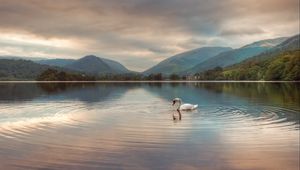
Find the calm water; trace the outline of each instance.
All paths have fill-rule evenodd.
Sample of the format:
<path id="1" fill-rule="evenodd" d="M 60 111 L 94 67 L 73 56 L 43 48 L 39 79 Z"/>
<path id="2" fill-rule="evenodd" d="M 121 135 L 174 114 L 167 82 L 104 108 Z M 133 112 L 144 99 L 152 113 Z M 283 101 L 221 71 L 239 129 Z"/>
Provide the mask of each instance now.
<path id="1" fill-rule="evenodd" d="M 152 83 L 110 83 L 68 84 L 0 83 L 0 169 L 173 169 L 246 169 L 285 169 L 289 170 L 298 169 L 299 159 L 299 150 L 300 84 L 294 83 Z M 191 112 L 181 112 L 181 116 L 171 105 L 171 100 L 175 97 L 180 97 L 183 101 L 199 105 L 199 110 Z"/>

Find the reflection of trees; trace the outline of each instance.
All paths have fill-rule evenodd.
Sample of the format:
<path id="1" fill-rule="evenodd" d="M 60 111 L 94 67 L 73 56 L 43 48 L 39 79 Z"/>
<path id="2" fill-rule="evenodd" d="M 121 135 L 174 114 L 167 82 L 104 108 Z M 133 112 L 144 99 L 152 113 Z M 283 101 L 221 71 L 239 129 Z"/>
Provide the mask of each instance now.
<path id="1" fill-rule="evenodd" d="M 118 94 L 120 95 L 133 88 L 141 87 L 153 93 L 166 100 L 170 100 L 176 97 L 180 97 L 185 101 L 201 104 L 228 104 L 228 95 L 238 97 L 245 100 L 234 99 L 238 102 L 251 100 L 269 105 L 276 105 L 289 107 L 294 105 L 295 109 L 300 109 L 299 100 L 300 102 L 300 83 L 42 83 L 38 84 L 32 83 L 4 83 L 0 85 L 0 101 L 17 101 L 32 100 L 35 98 L 40 97 L 51 98 L 53 100 L 75 99 L 87 102 L 95 102 L 103 100 L 114 94 Z M 227 96 L 221 95 L 225 93 Z"/>
<path id="2" fill-rule="evenodd" d="M 147 85 L 151 87 L 156 87 L 161 88 L 163 84 L 159 82 L 148 82 Z"/>
<path id="3" fill-rule="evenodd" d="M 37 85 L 43 89 L 43 90 L 49 94 L 53 94 L 66 91 L 66 90 L 82 88 L 91 86 L 89 87 L 95 86 L 95 83 L 40 83 Z"/>
<path id="4" fill-rule="evenodd" d="M 73 100 L 78 100 L 86 102 L 96 102 L 104 100 L 113 94 L 119 94 L 119 96 L 126 92 L 128 90 L 137 87 L 141 84 L 125 83 L 37 83 L 39 84 L 33 83 L 8 83 L 6 84 L 0 84 L 0 101 L 25 101 L 32 100 L 39 97 L 44 98 L 51 100 L 66 100 L 64 99 Z"/>
<path id="5" fill-rule="evenodd" d="M 178 84 L 172 83 L 166 83 L 161 86 L 162 87 L 150 86 L 143 86 L 144 88 L 154 94 L 156 94 L 163 99 L 171 102 L 172 99 L 176 97 L 180 97 L 184 101 L 182 102 L 198 103 L 202 103 L 203 104 L 217 102 L 221 103 L 226 100 L 224 100 L 217 94 L 201 88 L 195 88 L 195 86 L 191 83 L 176 83 Z"/>
<path id="6" fill-rule="evenodd" d="M 161 86 L 144 86 L 145 89 L 151 92 L 159 95 L 162 99 L 170 100 L 176 97 L 179 97 L 183 99 L 183 101 L 194 103 L 205 104 L 237 104 L 245 102 L 251 102 L 262 103 L 265 105 L 278 105 L 284 107 L 294 107 L 294 109 L 300 109 L 300 105 L 298 104 L 300 100 L 300 83 L 252 83 L 244 82 L 240 83 L 236 82 L 226 82 L 222 83 L 210 82 L 198 82 L 196 83 L 175 83 L 165 84 Z M 230 95 L 231 97 L 229 101 Z"/>
<path id="7" fill-rule="evenodd" d="M 135 84 L 125 83 L 42 83 L 38 85 L 45 91 L 49 94 L 54 96 L 60 96 L 57 98 L 62 99 L 60 98 L 73 100 L 75 99 L 86 102 L 97 102 L 105 100 L 110 96 L 113 94 L 120 94 L 120 95 L 124 93 L 131 88 L 135 87 Z"/>
<path id="8" fill-rule="evenodd" d="M 36 86 L 38 85 L 34 83 L 0 83 L 0 101 L 20 101 L 31 100 L 44 94 L 44 91 Z"/>
<path id="9" fill-rule="evenodd" d="M 273 104 L 279 104 L 283 106 L 285 106 L 292 103 L 299 103 L 300 99 L 300 84 L 298 83 L 196 83 L 194 87 L 201 88 L 218 93 L 224 93 L 231 94 L 236 96 L 245 98 L 249 100 L 256 99 L 254 100 L 259 100 L 262 102 L 269 102 Z M 300 108 L 299 104 L 297 107 Z"/>

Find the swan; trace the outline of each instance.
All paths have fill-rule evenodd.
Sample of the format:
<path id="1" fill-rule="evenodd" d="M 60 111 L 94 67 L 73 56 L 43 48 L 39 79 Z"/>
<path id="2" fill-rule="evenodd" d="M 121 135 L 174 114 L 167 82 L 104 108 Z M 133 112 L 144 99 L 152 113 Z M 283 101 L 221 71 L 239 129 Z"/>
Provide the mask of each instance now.
<path id="1" fill-rule="evenodd" d="M 197 109 L 198 105 L 189 104 L 189 103 L 182 104 L 182 100 L 179 98 L 174 98 L 173 100 L 173 104 L 171 105 L 175 105 L 178 101 L 179 104 L 177 110 L 193 110 Z"/>

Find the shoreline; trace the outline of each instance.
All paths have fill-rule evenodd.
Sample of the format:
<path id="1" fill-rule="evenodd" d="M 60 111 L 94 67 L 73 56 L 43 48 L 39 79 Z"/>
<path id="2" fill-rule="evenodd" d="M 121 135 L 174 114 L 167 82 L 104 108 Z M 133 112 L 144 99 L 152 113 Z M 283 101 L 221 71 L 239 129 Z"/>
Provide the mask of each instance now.
<path id="1" fill-rule="evenodd" d="M 21 80 L 19 81 L 0 81 L 0 84 L 9 83 L 300 83 L 300 81 L 264 81 L 246 80 L 238 80 L 232 81 L 228 80 L 224 81 L 218 80 L 195 80 L 179 80 L 175 81 L 169 80 L 160 80 L 162 81 L 157 80 L 156 82 L 156 80 L 150 81 L 152 80 L 138 81 L 120 81 L 112 80 L 94 81 L 33 81 L 29 80 L 27 81 Z"/>

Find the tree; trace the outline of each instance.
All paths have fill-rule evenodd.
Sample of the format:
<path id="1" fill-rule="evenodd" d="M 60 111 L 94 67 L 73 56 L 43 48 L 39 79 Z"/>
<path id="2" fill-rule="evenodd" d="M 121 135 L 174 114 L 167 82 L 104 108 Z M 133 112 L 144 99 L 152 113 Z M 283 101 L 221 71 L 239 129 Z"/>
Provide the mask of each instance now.
<path id="1" fill-rule="evenodd" d="M 170 80 L 179 80 L 180 78 L 180 76 L 176 74 L 171 74 L 169 77 Z"/>
<path id="2" fill-rule="evenodd" d="M 95 77 L 89 76 L 83 75 L 85 74 L 73 73 L 68 73 L 63 71 L 59 71 L 54 69 L 47 69 L 47 70 L 41 73 L 37 78 L 38 81 L 92 81 L 96 80 Z"/>

